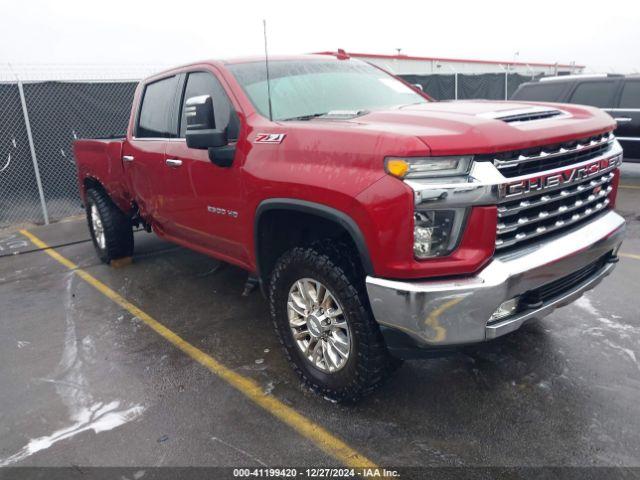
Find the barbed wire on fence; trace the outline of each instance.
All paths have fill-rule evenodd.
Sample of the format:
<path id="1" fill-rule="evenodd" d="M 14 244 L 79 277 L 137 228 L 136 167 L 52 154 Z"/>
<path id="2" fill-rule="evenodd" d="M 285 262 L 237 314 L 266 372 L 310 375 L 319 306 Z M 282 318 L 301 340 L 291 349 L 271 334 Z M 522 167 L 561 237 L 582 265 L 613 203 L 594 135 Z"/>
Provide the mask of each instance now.
<path id="1" fill-rule="evenodd" d="M 54 81 L 61 81 L 74 82 L 78 81 L 97 82 L 124 81 L 137 81 L 171 67 L 167 65 L 125 64 L 42 64 L 0 63 L 0 82 L 14 82 L 18 80 L 25 82 Z"/>

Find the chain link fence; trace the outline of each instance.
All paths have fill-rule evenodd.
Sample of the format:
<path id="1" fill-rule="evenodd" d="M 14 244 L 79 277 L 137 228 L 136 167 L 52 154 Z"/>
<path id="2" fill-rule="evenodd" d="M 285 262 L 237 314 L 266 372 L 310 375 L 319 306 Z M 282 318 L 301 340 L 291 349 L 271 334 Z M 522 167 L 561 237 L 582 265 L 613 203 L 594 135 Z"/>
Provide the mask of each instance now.
<path id="1" fill-rule="evenodd" d="M 521 84 L 539 78 L 540 75 L 523 75 L 511 72 L 503 73 L 465 74 L 457 74 L 399 75 L 406 81 L 412 84 L 420 84 L 425 92 L 437 100 L 474 99 L 507 100 Z"/>
<path id="2" fill-rule="evenodd" d="M 0 124 L 0 228 L 17 223 L 31 222 L 41 224 L 82 213 L 78 191 L 72 145 L 75 139 L 125 135 L 134 92 L 139 79 L 159 70 L 164 67 L 67 66 L 63 68 L 52 66 L 10 66 L 0 67 L 0 110 L 2 117 Z"/>
<path id="3" fill-rule="evenodd" d="M 134 91 L 140 79 L 165 68 L 164 66 L 58 66 L 0 65 L 0 110 L 2 117 L 0 124 L 0 228 L 17 223 L 47 223 L 82 213 L 78 191 L 72 145 L 75 139 L 124 135 L 129 118 Z M 426 92 L 436 99 L 473 98 L 503 99 L 512 93 L 519 84 L 531 78 L 518 75 L 489 74 L 472 75 L 453 74 L 449 75 L 403 75 L 408 82 L 421 84 Z"/>
<path id="4" fill-rule="evenodd" d="M 80 208 L 76 177 L 76 170 L 72 146 L 74 140 L 81 138 L 89 138 L 125 135 L 136 83 L 132 82 L 97 82 L 93 83 L 79 82 L 43 82 L 24 85 L 25 97 L 28 102 L 29 118 L 46 206 L 47 214 L 50 220 L 55 220 L 78 213 Z"/>
<path id="5" fill-rule="evenodd" d="M 0 126 L 0 227 L 14 223 L 29 220 L 40 222 L 44 220 L 40 200 L 34 167 L 30 153 L 29 145 L 18 84 L 0 84 L 0 111 L 3 117 Z"/>

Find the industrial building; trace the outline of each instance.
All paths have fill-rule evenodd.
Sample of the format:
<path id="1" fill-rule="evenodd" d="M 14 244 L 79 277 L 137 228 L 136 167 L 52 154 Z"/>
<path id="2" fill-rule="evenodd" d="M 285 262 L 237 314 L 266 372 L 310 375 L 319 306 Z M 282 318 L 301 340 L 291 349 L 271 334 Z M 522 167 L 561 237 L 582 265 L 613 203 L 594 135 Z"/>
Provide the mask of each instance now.
<path id="1" fill-rule="evenodd" d="M 517 73 L 526 76 L 576 74 L 584 72 L 585 66 L 572 63 L 567 64 L 514 61 L 503 61 L 472 59 L 442 58 L 438 57 L 412 56 L 401 54 L 393 55 L 347 52 L 350 56 L 358 58 L 379 66 L 398 75 L 416 75 L 449 74 L 455 73 L 466 74 L 503 73 L 507 71 L 511 73 Z M 328 54 L 334 54 L 335 52 L 326 51 L 317 53 Z"/>

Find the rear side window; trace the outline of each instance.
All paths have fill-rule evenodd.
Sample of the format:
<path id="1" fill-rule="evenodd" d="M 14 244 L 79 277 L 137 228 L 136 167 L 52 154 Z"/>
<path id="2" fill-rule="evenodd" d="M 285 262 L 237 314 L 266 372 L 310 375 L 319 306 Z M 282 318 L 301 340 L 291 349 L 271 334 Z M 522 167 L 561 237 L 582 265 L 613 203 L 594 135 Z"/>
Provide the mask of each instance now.
<path id="1" fill-rule="evenodd" d="M 174 76 L 148 84 L 145 88 L 141 106 L 137 131 L 137 137 L 147 138 L 168 137 L 175 136 L 176 132 L 172 124 L 171 114 L 177 86 L 178 77 Z"/>
<path id="2" fill-rule="evenodd" d="M 570 103 L 589 105 L 602 108 L 609 108 L 613 106 L 613 98 L 616 85 L 614 81 L 595 81 L 580 83 L 576 88 L 571 98 Z"/>
<path id="3" fill-rule="evenodd" d="M 216 129 L 223 130 L 229 126 L 232 112 L 232 105 L 224 89 L 218 80 L 213 74 L 206 72 L 193 72 L 188 75 L 182 103 L 180 126 L 180 137 L 184 139 L 186 128 L 186 118 L 185 103 L 189 98 L 202 95 L 210 95 L 213 101 Z M 228 131 L 229 139 L 237 139 L 237 133 Z"/>
<path id="4" fill-rule="evenodd" d="M 620 102 L 620 108 L 640 108 L 640 80 L 636 80 L 634 81 L 627 81 L 624 86 L 623 89 Z"/>
<path id="5" fill-rule="evenodd" d="M 555 102 L 559 101 L 561 95 L 565 89 L 567 84 L 565 83 L 537 83 L 535 84 L 523 85 L 514 95 L 512 99 L 516 100 L 533 101 L 540 101 Z"/>

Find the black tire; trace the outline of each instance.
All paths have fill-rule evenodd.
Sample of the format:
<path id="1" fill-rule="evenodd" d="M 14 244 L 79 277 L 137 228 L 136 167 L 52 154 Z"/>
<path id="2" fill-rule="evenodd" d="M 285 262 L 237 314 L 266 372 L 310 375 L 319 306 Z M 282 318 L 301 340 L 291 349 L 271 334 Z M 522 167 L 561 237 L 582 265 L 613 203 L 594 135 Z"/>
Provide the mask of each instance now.
<path id="1" fill-rule="evenodd" d="M 89 189 L 87 192 L 86 211 L 88 224 L 92 240 L 97 254 L 101 261 L 107 264 L 116 259 L 132 256 L 134 248 L 133 228 L 130 218 L 117 207 L 103 191 L 96 189 Z M 92 209 L 95 204 L 103 227 L 105 241 L 103 246 L 100 245 L 96 236 L 92 220 Z"/>
<path id="2" fill-rule="evenodd" d="M 294 369 L 306 385 L 318 394 L 337 402 L 354 402 L 371 392 L 384 381 L 397 365 L 389 355 L 379 328 L 370 311 L 364 287 L 364 277 L 358 278 L 353 266 L 344 252 L 350 251 L 347 245 L 321 243 L 307 248 L 299 247 L 291 249 L 280 257 L 270 277 L 269 288 L 270 313 L 287 358 Z M 301 278 L 313 278 L 325 285 L 339 302 L 349 327 L 352 344 L 348 359 L 341 369 L 332 373 L 328 373 L 317 368 L 306 358 L 294 340 L 287 314 L 287 302 L 290 289 L 294 283 Z"/>

